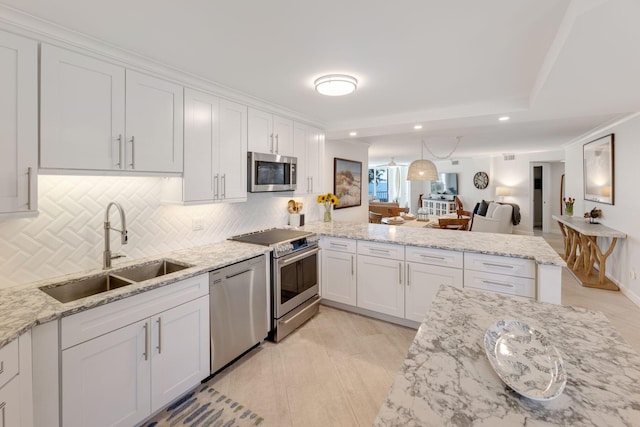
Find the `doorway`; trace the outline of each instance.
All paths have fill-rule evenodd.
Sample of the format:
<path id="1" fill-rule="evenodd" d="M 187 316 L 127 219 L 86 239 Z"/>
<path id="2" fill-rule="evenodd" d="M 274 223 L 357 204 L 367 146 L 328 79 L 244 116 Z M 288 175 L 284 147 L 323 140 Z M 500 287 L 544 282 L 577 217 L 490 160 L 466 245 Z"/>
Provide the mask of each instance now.
<path id="1" fill-rule="evenodd" d="M 552 218 L 552 215 L 559 215 L 561 206 L 561 183 L 564 172 L 564 163 L 560 161 L 542 162 L 531 163 L 530 178 L 531 186 L 530 190 L 531 198 L 531 224 L 534 235 L 540 235 L 544 233 L 555 232 L 560 232 Z"/>

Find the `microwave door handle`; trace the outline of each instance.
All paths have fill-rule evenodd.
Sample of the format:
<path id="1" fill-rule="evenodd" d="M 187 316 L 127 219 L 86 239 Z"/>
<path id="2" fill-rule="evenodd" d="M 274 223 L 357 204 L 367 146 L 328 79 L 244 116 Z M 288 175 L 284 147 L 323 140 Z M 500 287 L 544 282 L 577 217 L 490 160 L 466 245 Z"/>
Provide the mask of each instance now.
<path id="1" fill-rule="evenodd" d="M 302 259 L 319 252 L 320 249 L 317 247 L 313 249 L 306 251 L 303 253 L 299 255 L 286 259 L 279 261 L 278 265 L 281 267 L 289 264 L 293 262 L 296 262 Z"/>
<path id="2" fill-rule="evenodd" d="M 294 184 L 295 166 L 293 162 L 294 161 L 290 161 L 289 166 L 289 172 L 290 176 L 289 181 L 289 185 L 292 187 Z"/>

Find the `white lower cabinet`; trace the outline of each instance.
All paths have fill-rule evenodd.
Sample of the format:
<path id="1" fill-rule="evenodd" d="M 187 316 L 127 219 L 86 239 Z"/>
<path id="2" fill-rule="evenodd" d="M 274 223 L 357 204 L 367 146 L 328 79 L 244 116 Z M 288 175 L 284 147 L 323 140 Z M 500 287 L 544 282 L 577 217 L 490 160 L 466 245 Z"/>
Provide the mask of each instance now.
<path id="1" fill-rule="evenodd" d="M 357 306 L 362 308 L 397 317 L 404 318 L 404 298 L 405 298 L 403 281 L 404 265 L 404 247 L 399 245 L 378 244 L 358 241 L 357 272 Z M 363 254 L 374 254 L 375 256 Z"/>
<path id="2" fill-rule="evenodd" d="M 534 261 L 526 259 L 471 253 L 464 253 L 465 270 L 464 285 L 465 287 L 531 298 L 536 298 L 536 266 Z"/>
<path id="3" fill-rule="evenodd" d="M 437 249 L 414 247 L 406 247 L 406 278 L 405 301 L 405 318 L 418 322 L 423 321 L 430 306 L 441 285 L 448 285 L 463 288 L 463 253 Z"/>
<path id="4" fill-rule="evenodd" d="M 31 427 L 33 423 L 33 415 L 31 361 L 31 334 L 29 331 L 0 349 L 0 427 Z"/>
<path id="5" fill-rule="evenodd" d="M 80 313 L 75 323 L 77 328 L 70 327 L 66 333 L 64 321 L 62 325 L 63 344 L 62 359 L 62 426 L 129 426 L 137 424 L 196 385 L 209 375 L 209 298 L 206 294 L 186 302 L 181 301 L 196 293 L 208 292 L 207 274 L 167 286 L 180 286 L 174 293 L 163 288 L 130 298 L 144 297 L 148 294 L 148 300 L 139 305 L 123 300 Z M 92 328 L 102 332 L 109 323 L 120 327 L 76 344 L 72 340 Z M 132 312 L 148 314 L 143 318 L 129 324 Z M 159 306 L 164 309 L 149 316 L 147 310 L 155 311 Z M 172 300 L 176 301 L 171 308 L 163 307 Z M 92 317 L 92 310 L 104 311 Z M 65 342 L 69 342 L 72 346 L 64 348 Z M 152 293 L 161 291 L 160 295 Z"/>
<path id="6" fill-rule="evenodd" d="M 321 242 L 322 250 L 322 298 L 328 300 L 350 305 L 355 306 L 357 302 L 356 297 L 356 242 L 345 239 L 330 238 L 332 239 L 325 239 Z"/>

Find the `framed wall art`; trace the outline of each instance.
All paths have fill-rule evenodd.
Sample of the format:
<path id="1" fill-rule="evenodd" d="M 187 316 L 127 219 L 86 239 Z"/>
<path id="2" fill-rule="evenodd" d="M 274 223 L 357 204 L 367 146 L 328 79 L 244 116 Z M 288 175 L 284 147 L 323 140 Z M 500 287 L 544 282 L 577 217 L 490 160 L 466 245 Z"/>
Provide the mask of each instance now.
<path id="1" fill-rule="evenodd" d="M 584 144 L 583 148 L 584 198 L 587 201 L 592 201 L 614 205 L 614 134 L 608 135 Z"/>
<path id="2" fill-rule="evenodd" d="M 362 193 L 362 162 L 338 158 L 334 158 L 334 194 L 338 197 L 339 201 L 337 205 L 333 209 L 338 209 L 359 206 L 361 205 Z"/>

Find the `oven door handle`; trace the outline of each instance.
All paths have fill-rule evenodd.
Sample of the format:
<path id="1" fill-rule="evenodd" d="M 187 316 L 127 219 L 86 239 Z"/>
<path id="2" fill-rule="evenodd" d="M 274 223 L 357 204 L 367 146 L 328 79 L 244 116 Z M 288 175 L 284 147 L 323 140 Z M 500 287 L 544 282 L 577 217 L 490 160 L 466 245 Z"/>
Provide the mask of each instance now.
<path id="1" fill-rule="evenodd" d="M 278 262 L 278 266 L 280 267 L 285 266 L 291 263 L 296 262 L 300 260 L 318 252 L 319 252 L 320 248 L 318 247 L 313 248 L 313 249 L 305 251 L 302 253 L 297 255 L 290 258 L 279 259 Z"/>

